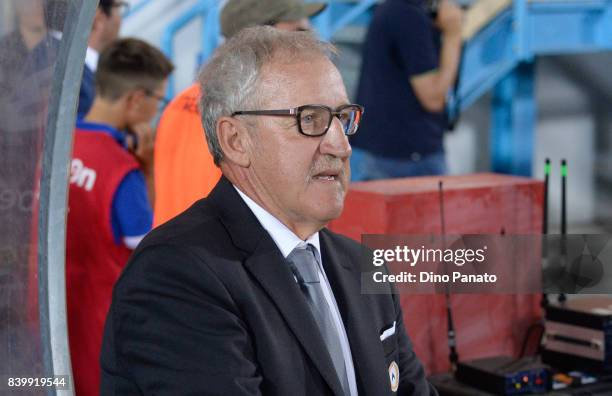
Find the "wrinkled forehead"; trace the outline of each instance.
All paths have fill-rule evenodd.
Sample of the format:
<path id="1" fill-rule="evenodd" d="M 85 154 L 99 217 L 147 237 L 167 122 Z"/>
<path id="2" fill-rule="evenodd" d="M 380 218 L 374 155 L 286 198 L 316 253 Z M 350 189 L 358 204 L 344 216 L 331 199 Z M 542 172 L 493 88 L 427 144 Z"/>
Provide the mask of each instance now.
<path id="1" fill-rule="evenodd" d="M 262 65 L 258 80 L 258 88 L 259 102 L 270 105 L 295 107 L 305 104 L 325 104 L 331 106 L 337 106 L 348 102 L 348 100 L 344 83 L 338 70 L 330 59 L 320 54 L 309 55 L 303 54 L 302 56 L 290 58 L 282 57 L 275 57 L 272 61 Z"/>

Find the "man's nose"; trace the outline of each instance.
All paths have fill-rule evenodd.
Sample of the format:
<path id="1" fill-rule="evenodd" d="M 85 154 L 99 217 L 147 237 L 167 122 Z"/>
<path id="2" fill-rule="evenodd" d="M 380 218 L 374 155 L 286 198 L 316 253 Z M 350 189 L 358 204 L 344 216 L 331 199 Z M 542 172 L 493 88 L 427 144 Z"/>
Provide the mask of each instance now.
<path id="1" fill-rule="evenodd" d="M 348 136 L 344 133 L 344 129 L 340 120 L 334 116 L 328 131 L 323 137 L 320 146 L 320 150 L 322 154 L 328 154 L 343 159 L 350 157 L 352 149 L 348 140 Z"/>

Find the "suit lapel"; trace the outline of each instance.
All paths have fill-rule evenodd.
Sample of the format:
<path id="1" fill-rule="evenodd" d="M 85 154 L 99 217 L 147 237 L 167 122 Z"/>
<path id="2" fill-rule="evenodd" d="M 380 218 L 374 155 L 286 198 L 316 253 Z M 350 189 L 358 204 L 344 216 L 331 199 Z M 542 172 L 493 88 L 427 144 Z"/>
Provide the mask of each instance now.
<path id="1" fill-rule="evenodd" d="M 255 253 L 246 261 L 246 268 L 256 278 L 272 299 L 287 322 L 289 326 L 307 353 L 336 395 L 343 395 L 342 389 L 328 352 L 317 326 L 304 297 L 299 289 L 287 264 L 271 238 L 265 238 Z"/>
<path id="2" fill-rule="evenodd" d="M 324 229 L 320 234 L 323 264 L 344 322 L 351 349 L 357 382 L 360 388 L 358 393 L 368 395 L 381 394 L 381 384 L 387 384 L 389 380 L 384 366 L 386 362 L 382 345 L 379 341 L 379 335 L 366 308 L 364 298 L 361 294 L 361 282 L 358 262 L 351 263 L 345 253 L 329 248 L 332 246 L 330 234 Z"/>
<path id="3" fill-rule="evenodd" d="M 343 395 L 343 391 L 327 349 L 321 336 L 314 318 L 282 254 L 272 239 L 259 223 L 254 215 L 237 193 L 227 179 L 222 178 L 211 194 L 211 203 L 219 208 L 222 221 L 226 227 L 235 245 L 245 253 L 245 267 L 259 283 L 268 294 L 288 324 L 294 334 L 327 383 L 336 395 Z"/>

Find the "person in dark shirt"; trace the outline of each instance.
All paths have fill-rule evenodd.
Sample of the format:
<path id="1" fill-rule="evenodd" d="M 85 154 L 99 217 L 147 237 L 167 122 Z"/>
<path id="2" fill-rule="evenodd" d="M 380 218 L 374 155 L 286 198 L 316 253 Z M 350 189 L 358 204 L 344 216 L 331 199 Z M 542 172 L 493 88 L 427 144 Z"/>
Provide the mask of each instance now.
<path id="1" fill-rule="evenodd" d="M 96 93 L 95 88 L 95 74 L 99 57 L 99 53 L 109 46 L 118 37 L 121 23 L 121 18 L 122 12 L 127 8 L 128 3 L 124 1 L 110 0 L 100 0 L 94 19 L 91 32 L 89 37 L 82 82 L 79 94 L 79 98 L 77 114 L 78 118 L 84 118 L 92 106 Z"/>
<path id="2" fill-rule="evenodd" d="M 0 16 L 5 23 L 14 17 L 14 29 L 0 38 L 0 242 L 0 338 L 2 342 L 0 346 L 0 372 L 8 374 L 26 373 L 30 376 L 42 375 L 44 371 L 36 362 L 40 360 L 39 343 L 31 341 L 38 334 L 38 287 L 35 257 L 37 235 L 35 226 L 38 220 L 35 209 L 38 205 L 39 163 L 43 134 L 45 108 L 48 91 L 44 82 L 50 79 L 51 67 L 33 76 L 33 68 L 25 67 L 32 62 L 32 52 L 45 36 L 47 29 L 45 25 L 42 0 L 16 0 L 12 2 L 4 0 L 1 7 Z"/>
<path id="3" fill-rule="evenodd" d="M 45 21 L 43 4 L 43 0 L 24 0 L 26 1 L 15 2 L 15 14 L 17 25 L 15 30 L 0 39 L 0 87 L 3 93 L 2 98 L 3 101 L 10 100 L 13 93 L 20 90 L 19 86 L 23 79 L 30 77 L 26 75 L 26 70 L 24 66 L 36 48 L 43 40 L 47 33 L 47 27 Z"/>
<path id="4" fill-rule="evenodd" d="M 440 3 L 435 20 L 429 13 L 426 0 L 388 0 L 377 8 L 364 44 L 362 69 L 358 89 L 357 101 L 364 104 L 366 111 L 361 127 L 362 131 L 351 142 L 353 148 L 352 169 L 354 181 L 446 173 L 443 144 L 443 133 L 446 126 L 446 118 L 444 113 L 446 96 L 456 77 L 461 49 L 462 10 L 449 0 L 444 0 Z"/>
<path id="5" fill-rule="evenodd" d="M 7 191 L 16 196 L 35 196 L 34 192 L 37 188 L 38 163 L 34 160 L 24 162 L 23 158 L 38 158 L 42 149 L 43 132 L 46 125 L 48 102 L 54 63 L 54 47 L 49 43 L 44 14 L 43 0 L 14 1 L 16 29 L 0 39 L 0 133 L 0 196 L 4 197 Z M 31 216 L 31 205 L 24 211 L 6 210 L 5 205 L 0 205 L 0 216 L 3 220 L 1 230 L 8 245 L 17 245 L 17 241 L 12 239 L 24 237 L 21 233 L 10 233 L 17 225 L 29 223 L 23 216 Z"/>

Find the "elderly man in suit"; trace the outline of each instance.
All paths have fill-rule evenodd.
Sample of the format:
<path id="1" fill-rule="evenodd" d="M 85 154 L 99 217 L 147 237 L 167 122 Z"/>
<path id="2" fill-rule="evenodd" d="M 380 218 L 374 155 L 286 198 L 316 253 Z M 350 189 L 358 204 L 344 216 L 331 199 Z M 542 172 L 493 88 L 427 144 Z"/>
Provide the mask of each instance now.
<path id="1" fill-rule="evenodd" d="M 359 244 L 325 229 L 327 223 L 341 214 L 350 176 L 349 159 L 352 150 L 347 137 L 356 132 L 364 109 L 349 102 L 341 77 L 329 58 L 332 48 L 309 33 L 284 32 L 270 27 L 256 27 L 243 30 L 222 46 L 203 70 L 199 78 L 203 94 L 200 102 L 209 149 L 224 175 L 209 196 L 174 219 L 151 232 L 136 251 L 115 288 L 112 305 L 107 319 L 102 358 L 102 395 L 280 395 L 284 396 L 331 395 L 435 395 L 406 335 L 397 294 L 360 294 Z"/>

